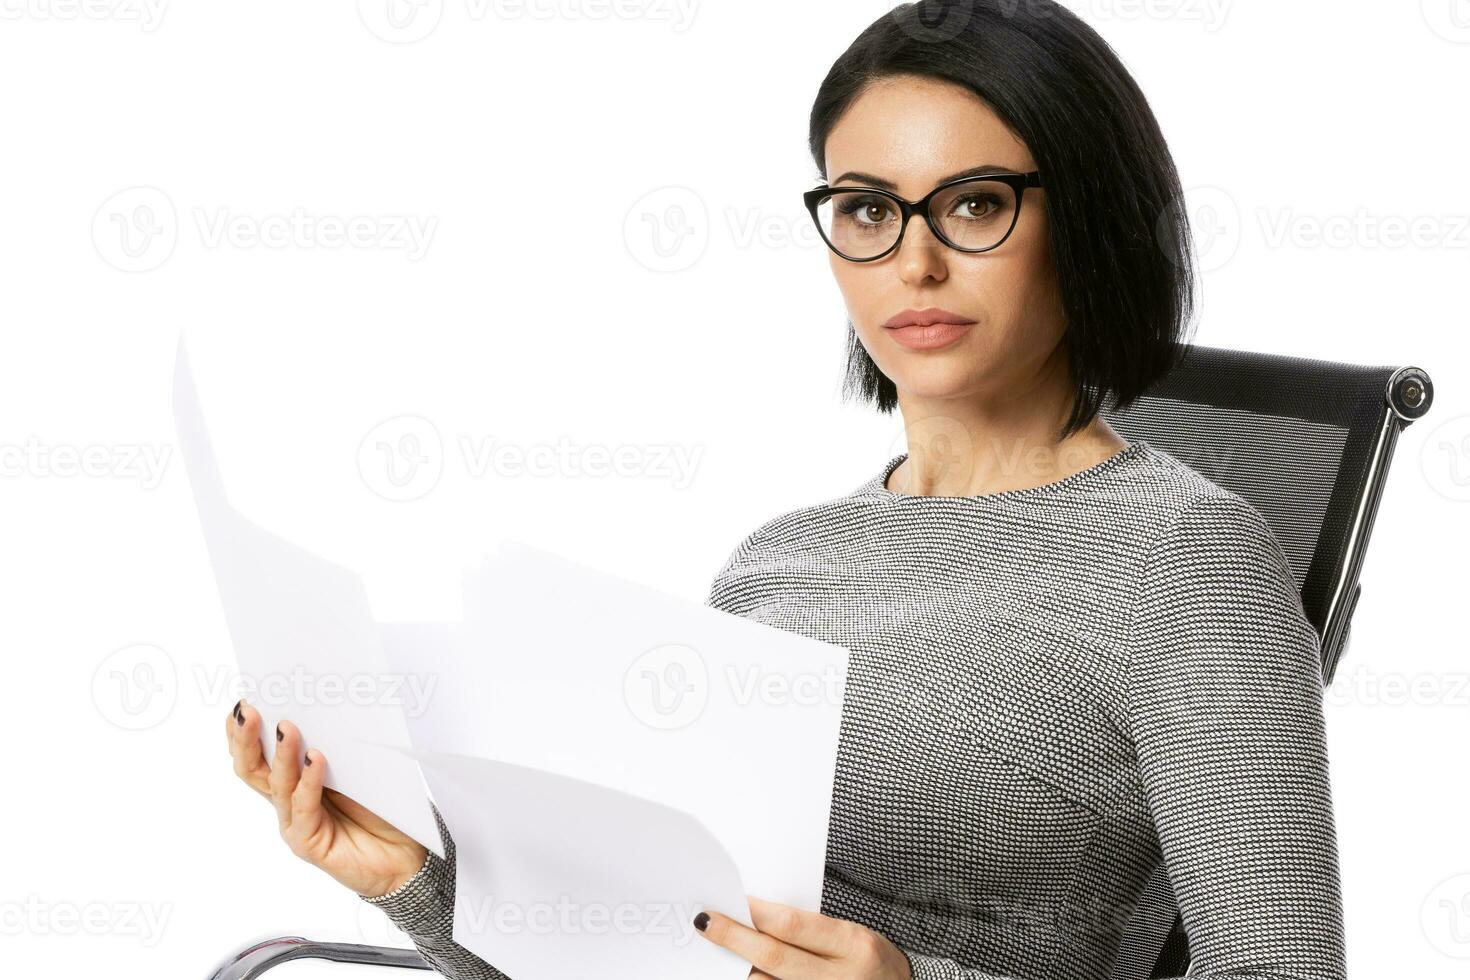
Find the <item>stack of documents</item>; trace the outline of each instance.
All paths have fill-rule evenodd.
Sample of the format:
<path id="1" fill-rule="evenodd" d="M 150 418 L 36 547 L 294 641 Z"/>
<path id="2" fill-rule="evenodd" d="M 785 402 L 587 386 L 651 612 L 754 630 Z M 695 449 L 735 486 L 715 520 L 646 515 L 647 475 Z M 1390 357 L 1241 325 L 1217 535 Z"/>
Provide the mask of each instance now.
<path id="1" fill-rule="evenodd" d="M 175 375 L 174 418 L 240 670 L 268 732 L 288 718 L 329 761 L 325 784 L 353 798 L 442 856 L 428 797 L 441 811 L 457 851 L 454 939 L 515 980 L 558 980 L 569 977 L 741 980 L 750 964 L 695 934 L 691 919 L 701 909 L 720 911 L 750 925 L 746 894 L 814 910 L 820 905 L 833 777 L 848 656 L 845 649 L 650 589 L 506 537 L 464 581 L 464 618 L 456 623 L 387 623 L 374 620 L 360 577 L 248 522 L 226 499 L 181 341 Z M 262 738 L 267 761 L 274 759 L 274 737 Z M 289 675 L 308 683 L 269 683 Z"/>

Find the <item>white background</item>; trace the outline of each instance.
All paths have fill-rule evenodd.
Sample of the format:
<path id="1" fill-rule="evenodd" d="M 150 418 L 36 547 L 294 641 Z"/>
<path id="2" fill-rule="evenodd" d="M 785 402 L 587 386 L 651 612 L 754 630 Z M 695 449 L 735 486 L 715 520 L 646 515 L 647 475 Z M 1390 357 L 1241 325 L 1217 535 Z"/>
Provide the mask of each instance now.
<path id="1" fill-rule="evenodd" d="M 202 977 L 229 951 L 266 934 L 392 942 L 380 915 L 284 848 L 268 807 L 234 779 L 221 737 L 232 654 L 172 429 L 169 385 L 178 331 L 188 329 L 203 401 L 236 506 L 267 527 L 363 574 L 382 617 L 455 616 L 458 574 L 503 532 L 695 600 L 741 535 L 779 512 L 849 491 L 898 451 L 899 421 L 838 401 L 845 322 L 841 301 L 798 198 L 817 176 L 804 144 L 810 102 L 831 61 L 887 5 L 877 2 L 535 0 L 518 7 L 431 0 L 401 30 L 389 26 L 381 0 L 322 4 L 0 0 L 4 343 L 0 363 L 0 547 L 7 674 L 0 701 L 10 746 L 0 901 L 6 975 Z M 1470 709 L 1462 591 L 1470 478 L 1465 282 L 1470 269 L 1469 137 L 1462 100 L 1470 85 L 1470 4 L 1464 0 L 1096 1 L 1071 5 L 1115 46 L 1153 103 L 1188 188 L 1206 265 L 1198 343 L 1429 370 L 1439 390 L 1433 413 L 1403 434 L 1367 561 L 1351 648 L 1328 712 L 1352 976 L 1461 977 L 1470 963 L 1470 869 L 1464 753 Z M 575 452 L 633 446 L 632 475 L 595 477 L 563 464 L 546 477 L 479 469 L 475 449 L 533 450 L 562 441 Z M 377 447 L 417 431 L 430 463 L 398 487 Z M 327 245 L 322 224 L 366 218 L 367 244 Z M 152 701 L 116 686 L 113 670 L 154 666 Z M 393 230 L 404 218 L 429 232 L 413 248 Z M 78 476 L 65 456 L 85 449 L 97 467 Z M 684 472 L 663 466 L 666 446 L 694 460 Z M 341 968 L 293 965 L 283 975 L 339 975 Z M 295 213 L 301 230 L 259 243 Z"/>

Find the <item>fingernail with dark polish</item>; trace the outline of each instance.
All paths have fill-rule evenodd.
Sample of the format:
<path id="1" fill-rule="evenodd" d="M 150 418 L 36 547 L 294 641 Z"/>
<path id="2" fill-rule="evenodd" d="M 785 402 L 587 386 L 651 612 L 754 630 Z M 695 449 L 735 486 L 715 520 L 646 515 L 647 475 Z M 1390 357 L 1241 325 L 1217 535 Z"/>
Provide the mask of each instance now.
<path id="1" fill-rule="evenodd" d="M 699 931 L 704 932 L 709 922 L 709 915 L 702 911 L 693 918 L 693 924 Z"/>
<path id="2" fill-rule="evenodd" d="M 284 736 L 279 724 L 276 727 L 276 740 L 279 742 L 283 740 Z"/>
<path id="3" fill-rule="evenodd" d="M 312 765 L 312 760 L 308 752 L 305 758 L 305 765 L 309 767 Z"/>
<path id="4" fill-rule="evenodd" d="M 234 707 L 233 713 L 238 726 L 243 726 L 245 720 L 241 708 L 241 704 L 243 703 L 243 699 L 238 701 Z"/>

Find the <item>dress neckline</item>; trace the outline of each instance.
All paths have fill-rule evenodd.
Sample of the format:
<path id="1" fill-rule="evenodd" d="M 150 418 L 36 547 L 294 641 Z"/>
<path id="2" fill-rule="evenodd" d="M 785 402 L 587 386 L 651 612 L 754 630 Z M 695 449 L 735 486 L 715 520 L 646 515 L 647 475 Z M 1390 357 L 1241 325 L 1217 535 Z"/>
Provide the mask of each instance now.
<path id="1" fill-rule="evenodd" d="M 1110 456 L 1087 468 L 1057 480 L 1034 487 L 1020 488 L 975 495 L 947 495 L 909 494 L 888 489 L 886 483 L 893 471 L 908 457 L 907 453 L 898 455 L 889 460 L 878 473 L 855 491 L 852 496 L 869 496 L 888 501 L 925 502 L 960 502 L 981 503 L 1045 497 L 1089 482 L 1148 452 L 1151 446 L 1141 439 L 1130 443 Z"/>

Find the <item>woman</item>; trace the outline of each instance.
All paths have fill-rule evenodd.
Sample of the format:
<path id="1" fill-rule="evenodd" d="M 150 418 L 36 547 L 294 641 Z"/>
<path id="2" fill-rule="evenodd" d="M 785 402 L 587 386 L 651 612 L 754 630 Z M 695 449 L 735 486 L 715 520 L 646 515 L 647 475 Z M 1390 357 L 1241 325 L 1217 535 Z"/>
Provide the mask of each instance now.
<path id="1" fill-rule="evenodd" d="M 1177 363 L 1192 292 L 1189 239 L 1176 172 L 1146 101 L 1106 43 L 1061 6 L 1000 1 L 902 6 L 871 25 L 830 69 L 811 114 L 810 148 L 827 185 L 807 195 L 848 309 L 851 387 L 904 419 L 909 449 L 850 493 L 773 518 L 740 542 L 710 587 L 709 605 L 843 645 L 851 652 L 820 914 L 752 899 L 753 931 L 713 908 L 695 918 L 704 936 L 749 960 L 753 977 L 879 979 L 1109 978 L 1127 921 L 1155 867 L 1166 865 L 1192 947 L 1194 977 L 1341 978 L 1345 973 L 1340 889 L 1323 719 L 1318 642 L 1278 544 L 1252 507 L 1145 442 L 1125 443 L 1097 414 L 1105 396 L 1124 406 Z M 318 750 L 298 770 L 299 731 L 284 723 L 274 772 L 259 758 L 257 713 L 242 704 L 227 726 L 238 773 L 275 803 L 291 848 L 385 911 L 442 974 L 458 979 L 504 976 L 452 940 L 454 844 L 442 826 L 444 861 L 342 796 L 322 793 Z"/>

